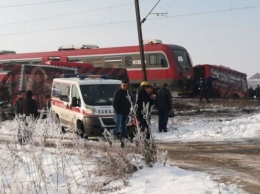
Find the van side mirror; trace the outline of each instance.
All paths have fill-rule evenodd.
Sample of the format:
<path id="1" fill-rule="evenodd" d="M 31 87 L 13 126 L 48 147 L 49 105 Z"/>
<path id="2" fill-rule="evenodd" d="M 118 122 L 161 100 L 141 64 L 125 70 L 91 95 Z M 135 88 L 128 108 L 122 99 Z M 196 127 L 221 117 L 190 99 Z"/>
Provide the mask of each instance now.
<path id="1" fill-rule="evenodd" d="M 72 97 L 72 99 L 71 106 L 74 107 L 78 106 L 77 100 L 78 102 L 77 97 Z"/>

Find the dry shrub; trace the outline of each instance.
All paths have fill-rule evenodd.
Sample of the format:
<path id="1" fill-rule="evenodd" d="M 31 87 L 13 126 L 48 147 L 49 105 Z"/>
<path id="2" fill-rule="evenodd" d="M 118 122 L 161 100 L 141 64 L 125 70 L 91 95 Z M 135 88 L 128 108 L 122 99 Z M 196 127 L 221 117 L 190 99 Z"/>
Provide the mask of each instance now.
<path id="1" fill-rule="evenodd" d="M 38 120 L 28 119 L 25 124 L 23 119 L 16 118 L 13 122 L 16 122 L 16 129 L 29 130 L 31 134 L 30 140 L 24 145 L 17 144 L 17 138 L 12 142 L 8 142 L 5 146 L 5 150 L 7 150 L 7 154 L 4 159 L 0 157 L 0 161 L 4 161 L 0 166 L 2 176 L 1 180 L 2 190 L 5 193 L 60 193 L 60 189 L 67 193 L 74 193 L 75 189 L 84 187 L 86 191 L 95 192 L 99 192 L 116 191 L 128 185 L 128 177 L 144 165 L 152 166 L 157 160 L 158 155 L 153 137 L 146 139 L 144 133 L 140 132 L 140 128 L 137 126 L 134 142 L 131 142 L 126 139 L 122 149 L 120 142 L 113 137 L 107 130 L 105 136 L 97 142 L 86 141 L 73 134 L 61 134 L 60 127 L 57 123 L 53 115 L 49 114 L 47 118 Z M 17 172 L 26 170 L 28 172 L 26 182 L 21 180 Z M 51 159 L 45 158 L 46 155 L 50 156 Z M 48 168 L 43 164 L 48 162 Z M 158 161 L 165 161 L 165 159 L 161 159 Z M 72 187 L 76 184 L 77 188 Z M 162 153 L 160 158 L 163 158 Z"/>

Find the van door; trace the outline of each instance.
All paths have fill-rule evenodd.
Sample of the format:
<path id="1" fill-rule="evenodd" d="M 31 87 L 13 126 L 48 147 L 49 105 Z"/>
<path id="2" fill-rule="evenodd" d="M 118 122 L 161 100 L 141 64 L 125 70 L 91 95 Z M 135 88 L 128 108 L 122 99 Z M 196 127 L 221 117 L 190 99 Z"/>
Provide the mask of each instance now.
<path id="1" fill-rule="evenodd" d="M 77 128 L 77 122 L 78 120 L 82 121 L 82 115 L 80 110 L 81 104 L 82 103 L 81 100 L 79 93 L 79 91 L 76 85 L 72 85 L 71 88 L 71 93 L 70 100 L 71 98 L 70 105 L 70 109 L 71 113 L 70 114 L 70 118 L 74 125 L 75 129 Z"/>
<path id="2" fill-rule="evenodd" d="M 69 126 L 71 121 L 70 110 L 69 111 L 70 105 L 70 95 L 71 85 L 69 84 L 59 83 L 59 97 L 61 102 L 61 106 L 59 111 L 56 111 L 60 113 L 59 114 L 60 121 L 62 125 L 67 127 Z"/>

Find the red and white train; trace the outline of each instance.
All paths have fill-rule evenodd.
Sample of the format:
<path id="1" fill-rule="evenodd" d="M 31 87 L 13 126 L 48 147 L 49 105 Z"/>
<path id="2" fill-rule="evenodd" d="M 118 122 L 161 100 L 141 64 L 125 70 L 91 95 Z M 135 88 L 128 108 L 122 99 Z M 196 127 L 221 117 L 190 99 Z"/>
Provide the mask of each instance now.
<path id="1" fill-rule="evenodd" d="M 128 74 L 132 87 L 138 87 L 143 80 L 143 78 L 139 48 L 139 46 L 126 46 L 122 47 L 100 48 L 94 45 L 83 45 L 79 47 L 71 45 L 73 46 L 64 46 L 59 48 L 58 51 L 45 52 L 25 53 L 17 54 L 11 51 L 6 51 L 0 52 L 0 64 L 14 62 L 12 63 L 29 64 L 37 64 L 44 63 L 51 60 L 54 61 L 69 62 L 88 63 L 92 64 L 96 67 L 106 67 L 127 68 Z M 144 42 L 144 47 L 146 67 L 146 73 L 148 82 L 156 87 L 160 87 L 164 83 L 168 83 L 169 89 L 173 91 L 182 92 L 191 88 L 191 80 L 193 76 L 193 71 L 191 59 L 186 49 L 181 46 L 170 44 L 164 44 L 159 40 L 148 40 Z"/>
<path id="2" fill-rule="evenodd" d="M 231 69 L 223 66 L 215 65 L 197 65 L 193 67 L 188 51 L 184 47 L 171 44 L 163 44 L 162 41 L 154 39 L 144 41 L 144 48 L 146 67 L 146 73 L 148 82 L 156 87 L 161 87 L 163 83 L 167 83 L 170 90 L 174 92 L 190 94 L 195 94 L 199 91 L 196 91 L 199 78 L 205 78 L 209 77 L 218 78 L 218 80 L 213 82 L 213 88 L 212 93 L 214 97 L 245 97 L 247 88 L 246 74 Z M 104 48 L 100 48 L 95 45 L 88 45 L 76 46 L 71 45 L 67 46 L 58 47 L 58 51 L 43 52 L 25 53 L 18 54 L 13 51 L 0 51 L 0 73 L 1 71 L 1 64 L 29 64 L 33 65 L 44 64 L 48 61 L 52 61 L 51 65 L 57 66 L 56 62 L 68 62 L 65 67 L 74 67 L 73 63 L 87 63 L 92 64 L 94 67 L 119 68 L 127 69 L 127 72 L 132 88 L 137 88 L 143 80 L 143 76 L 139 48 L 139 46 L 131 46 Z"/>

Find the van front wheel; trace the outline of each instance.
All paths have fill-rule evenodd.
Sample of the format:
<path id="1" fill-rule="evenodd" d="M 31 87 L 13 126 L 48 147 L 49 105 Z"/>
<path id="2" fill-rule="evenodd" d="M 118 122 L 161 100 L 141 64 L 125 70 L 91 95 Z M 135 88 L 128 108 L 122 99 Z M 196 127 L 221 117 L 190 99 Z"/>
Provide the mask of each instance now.
<path id="1" fill-rule="evenodd" d="M 82 138 L 86 138 L 87 140 L 87 135 L 86 137 L 84 126 L 82 122 L 80 120 L 77 124 L 77 134 Z"/>

